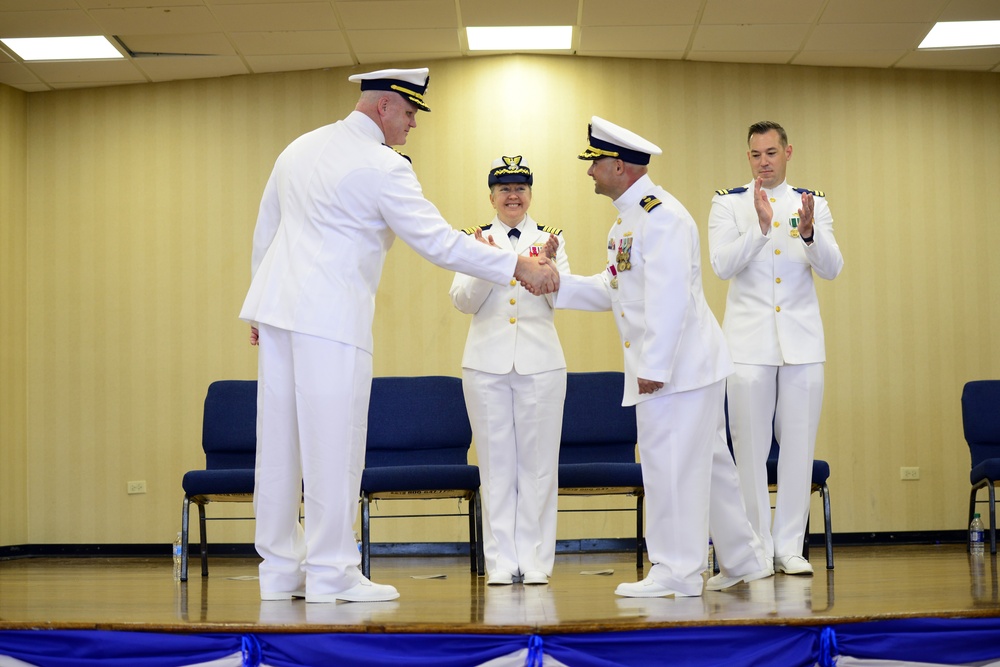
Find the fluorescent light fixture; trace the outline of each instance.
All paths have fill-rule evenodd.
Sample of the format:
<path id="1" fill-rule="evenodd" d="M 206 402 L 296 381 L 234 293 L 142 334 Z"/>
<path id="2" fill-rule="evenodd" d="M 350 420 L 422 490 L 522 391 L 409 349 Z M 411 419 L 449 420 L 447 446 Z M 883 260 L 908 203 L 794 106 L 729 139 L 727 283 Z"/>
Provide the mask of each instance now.
<path id="1" fill-rule="evenodd" d="M 25 61 L 53 61 L 115 59 L 124 57 L 104 36 L 72 36 L 70 37 L 21 38 L 4 38 L 0 40 Z"/>
<path id="2" fill-rule="evenodd" d="M 924 49 L 967 48 L 995 46 L 1000 46 L 1000 21 L 970 21 L 940 22 L 935 25 L 917 48 Z"/>
<path id="3" fill-rule="evenodd" d="M 467 27 L 467 35 L 470 51 L 514 51 L 537 50 L 570 50 L 572 43 L 572 26 L 512 26 L 508 27 Z"/>

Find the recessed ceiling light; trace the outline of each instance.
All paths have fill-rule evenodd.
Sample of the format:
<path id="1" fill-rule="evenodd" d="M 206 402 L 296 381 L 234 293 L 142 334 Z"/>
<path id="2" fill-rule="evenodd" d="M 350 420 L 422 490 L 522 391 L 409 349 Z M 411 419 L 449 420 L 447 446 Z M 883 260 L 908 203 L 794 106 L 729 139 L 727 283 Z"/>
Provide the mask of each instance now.
<path id="1" fill-rule="evenodd" d="M 936 23 L 918 47 L 922 49 L 969 48 L 995 46 L 1000 46 L 1000 21 L 968 21 L 942 22 Z"/>
<path id="2" fill-rule="evenodd" d="M 72 36 L 70 37 L 21 38 L 0 38 L 0 40 L 25 61 L 51 61 L 108 59 L 125 58 L 104 36 Z"/>
<path id="3" fill-rule="evenodd" d="M 513 26 L 509 27 L 466 27 L 470 51 L 515 51 L 538 50 L 569 50 L 572 45 L 572 26 Z"/>

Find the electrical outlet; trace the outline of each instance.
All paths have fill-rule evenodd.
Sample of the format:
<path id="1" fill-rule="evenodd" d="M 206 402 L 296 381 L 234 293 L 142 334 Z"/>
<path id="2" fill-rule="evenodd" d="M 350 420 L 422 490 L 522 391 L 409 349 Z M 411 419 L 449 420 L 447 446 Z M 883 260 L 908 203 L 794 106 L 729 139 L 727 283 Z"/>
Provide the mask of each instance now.
<path id="1" fill-rule="evenodd" d="M 133 495 L 134 494 L 146 494 L 146 480 L 140 480 L 138 481 L 127 481 L 127 494 Z"/>
<path id="2" fill-rule="evenodd" d="M 900 467 L 900 479 L 908 481 L 919 480 L 920 478 L 920 472 L 919 467 Z"/>

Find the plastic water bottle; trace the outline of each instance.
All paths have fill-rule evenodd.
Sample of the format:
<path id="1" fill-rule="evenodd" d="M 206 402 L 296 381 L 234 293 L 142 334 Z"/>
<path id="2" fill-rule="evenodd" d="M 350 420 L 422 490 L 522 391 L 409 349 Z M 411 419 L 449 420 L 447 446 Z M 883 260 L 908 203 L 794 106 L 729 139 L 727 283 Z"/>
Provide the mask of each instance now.
<path id="1" fill-rule="evenodd" d="M 710 576 L 715 575 L 715 553 L 713 541 L 709 537 L 708 547 L 708 551 L 707 568 Z"/>
<path id="2" fill-rule="evenodd" d="M 984 526 L 979 513 L 975 513 L 973 520 L 970 525 L 970 553 L 974 556 L 984 556 Z"/>
<path id="3" fill-rule="evenodd" d="M 182 548 L 182 536 L 181 532 L 178 532 L 172 546 L 173 562 L 173 577 L 175 581 L 181 581 Z"/>

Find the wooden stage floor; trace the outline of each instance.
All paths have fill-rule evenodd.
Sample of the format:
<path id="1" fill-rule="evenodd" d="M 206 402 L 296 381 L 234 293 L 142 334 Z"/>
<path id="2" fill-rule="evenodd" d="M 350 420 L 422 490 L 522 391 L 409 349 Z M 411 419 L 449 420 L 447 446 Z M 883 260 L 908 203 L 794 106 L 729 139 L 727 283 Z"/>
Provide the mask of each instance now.
<path id="1" fill-rule="evenodd" d="M 636 580 L 633 554 L 560 554 L 549 586 L 490 587 L 468 570 L 468 559 L 453 557 L 373 557 L 373 579 L 396 586 L 402 595 L 397 601 L 380 603 L 307 604 L 303 601 L 260 602 L 256 577 L 256 558 L 213 558 L 209 578 L 201 578 L 196 560 L 192 562 L 192 579 L 186 583 L 173 582 L 169 558 L 29 558 L 0 561 L 0 629 L 82 629 L 196 633 L 235 632 L 496 633 L 583 633 L 694 625 L 822 625 L 873 620 L 928 617 L 999 617 L 997 559 L 988 555 L 976 568 L 961 545 L 836 547 L 836 570 L 826 571 L 820 549 L 812 554 L 817 573 L 812 577 L 782 575 L 695 598 L 626 599 L 612 593 L 619 582 Z"/>

